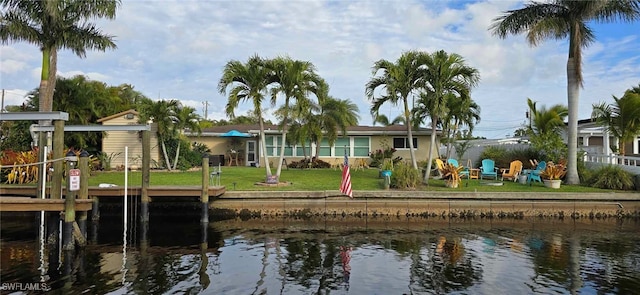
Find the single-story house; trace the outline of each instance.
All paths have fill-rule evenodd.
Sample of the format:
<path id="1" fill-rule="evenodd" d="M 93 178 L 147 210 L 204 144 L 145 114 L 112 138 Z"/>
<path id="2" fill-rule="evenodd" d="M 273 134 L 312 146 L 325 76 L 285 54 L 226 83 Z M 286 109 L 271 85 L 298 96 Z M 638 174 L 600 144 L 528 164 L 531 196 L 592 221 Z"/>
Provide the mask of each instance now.
<path id="1" fill-rule="evenodd" d="M 308 157 L 315 156 L 317 150 L 319 159 L 331 163 L 342 162 L 346 149 L 351 163 L 360 160 L 369 161 L 369 153 L 388 146 L 396 149 L 394 156 L 398 156 L 408 160 L 410 156 L 406 127 L 402 125 L 381 126 L 354 126 L 348 127 L 346 136 L 340 136 L 333 146 L 329 145 L 327 139 L 323 139 L 319 146 L 309 143 L 303 147 L 299 145 L 285 146 L 285 159 L 290 163 Z M 191 133 L 185 133 L 192 142 L 198 142 L 206 145 L 211 151 L 211 155 L 223 155 L 225 164 L 229 164 L 229 158 L 233 159 L 233 164 L 248 166 L 261 166 L 262 152 L 260 148 L 259 125 L 236 125 L 216 126 L 202 130 L 201 134 Z M 434 148 L 430 148 L 430 141 L 431 129 L 420 128 L 413 131 L 416 161 L 424 161 L 428 160 L 428 150 L 437 156 L 438 139 Z M 271 164 L 276 163 L 279 157 L 281 140 L 281 132 L 276 125 L 265 125 L 265 142 L 267 155 Z M 236 136 L 228 137 L 233 130 L 237 131 Z"/>
<path id="2" fill-rule="evenodd" d="M 119 166 L 124 165 L 125 161 L 125 147 L 128 147 L 128 164 L 133 170 L 142 165 L 142 139 L 141 132 L 137 131 L 105 131 L 102 143 L 102 153 L 111 158 L 111 167 L 114 169 Z M 138 125 L 139 112 L 133 110 L 127 110 L 98 120 L 98 123 L 105 125 Z M 151 152 L 151 166 L 159 163 L 160 155 L 160 150 L 157 137 L 157 124 L 152 123 L 150 132 Z"/>
<path id="3" fill-rule="evenodd" d="M 612 136 L 610 136 L 604 127 L 598 125 L 591 119 L 578 120 L 578 147 L 590 154 L 594 154 L 609 155 L 613 153 L 610 147 L 618 148 L 618 140 Z M 628 156 L 636 155 L 640 154 L 640 137 L 636 137 L 634 141 L 626 144 L 625 149 Z M 565 142 L 567 138 L 565 132 L 564 136 Z"/>

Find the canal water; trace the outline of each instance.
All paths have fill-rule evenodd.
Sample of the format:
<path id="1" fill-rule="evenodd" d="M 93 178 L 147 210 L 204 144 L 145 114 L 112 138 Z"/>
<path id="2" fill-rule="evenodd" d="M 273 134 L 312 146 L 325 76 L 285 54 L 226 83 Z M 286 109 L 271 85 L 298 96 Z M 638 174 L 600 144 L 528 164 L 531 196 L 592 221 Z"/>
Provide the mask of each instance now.
<path id="1" fill-rule="evenodd" d="M 128 220 L 126 231 L 122 217 L 103 215 L 99 223 L 89 226 L 88 243 L 84 250 L 60 253 L 41 239 L 40 213 L 19 216 L 3 214 L 0 221 L 1 257 L 0 272 L 1 293 L 38 294 L 45 290 L 55 294 L 355 294 L 637 294 L 640 289 L 640 221 L 632 219 L 490 219 L 484 218 L 466 219 L 387 217 L 365 218 L 330 216 L 305 219 L 277 218 L 212 220 L 203 226 L 197 218 L 183 218 L 176 214 L 172 216 L 152 216 L 147 229 L 134 219 Z"/>

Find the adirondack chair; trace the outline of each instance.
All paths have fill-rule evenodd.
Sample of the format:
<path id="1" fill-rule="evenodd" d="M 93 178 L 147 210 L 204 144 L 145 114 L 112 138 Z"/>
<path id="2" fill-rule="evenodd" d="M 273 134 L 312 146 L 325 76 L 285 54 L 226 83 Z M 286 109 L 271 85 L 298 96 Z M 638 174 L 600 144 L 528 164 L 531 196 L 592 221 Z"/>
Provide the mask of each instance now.
<path id="1" fill-rule="evenodd" d="M 545 161 L 541 161 L 537 164 L 536 169 L 530 171 L 529 175 L 528 176 L 528 183 L 531 183 L 531 181 L 543 182 L 540 176 L 541 172 L 545 170 L 546 166 L 546 162 Z"/>
<path id="2" fill-rule="evenodd" d="M 466 167 L 458 174 L 462 177 L 469 177 L 469 169 L 470 168 Z M 457 160 L 452 158 L 447 160 L 448 163 L 451 164 L 456 167 L 460 167 L 460 166 Z"/>
<path id="3" fill-rule="evenodd" d="M 509 169 L 504 171 L 502 174 L 502 180 L 504 181 L 505 177 L 507 179 L 512 179 L 514 182 L 517 181 L 518 177 L 522 170 L 523 164 L 521 161 L 517 160 L 510 162 L 510 166 Z"/>
<path id="4" fill-rule="evenodd" d="M 496 181 L 498 178 L 498 172 L 497 174 L 498 169 L 495 165 L 495 161 L 491 159 L 485 159 L 483 160 L 482 161 L 482 165 L 480 168 L 480 178 L 489 177 L 494 178 Z"/>
<path id="5" fill-rule="evenodd" d="M 438 175 L 434 177 L 441 178 L 443 177 L 442 171 L 444 168 L 444 162 L 440 159 L 436 158 L 435 160 L 436 164 L 436 168 L 435 166 L 431 171 L 432 172 L 436 172 L 437 174 Z"/>

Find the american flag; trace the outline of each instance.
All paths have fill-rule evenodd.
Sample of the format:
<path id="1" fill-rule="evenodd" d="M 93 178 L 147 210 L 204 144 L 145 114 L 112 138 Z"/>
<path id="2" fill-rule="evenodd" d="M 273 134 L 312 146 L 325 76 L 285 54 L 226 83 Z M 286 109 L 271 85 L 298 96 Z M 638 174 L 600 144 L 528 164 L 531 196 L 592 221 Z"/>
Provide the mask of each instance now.
<path id="1" fill-rule="evenodd" d="M 340 192 L 350 197 L 351 198 L 353 198 L 351 182 L 350 175 L 349 163 L 347 151 L 345 148 L 345 153 L 343 167 L 342 176 L 342 180 L 340 188 Z"/>

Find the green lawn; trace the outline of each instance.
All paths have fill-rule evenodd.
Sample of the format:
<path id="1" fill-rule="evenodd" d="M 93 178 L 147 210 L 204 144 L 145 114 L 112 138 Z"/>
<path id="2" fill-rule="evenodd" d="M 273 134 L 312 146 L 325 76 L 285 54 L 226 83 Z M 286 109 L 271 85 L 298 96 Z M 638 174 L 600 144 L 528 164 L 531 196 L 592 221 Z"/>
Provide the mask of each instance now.
<path id="1" fill-rule="evenodd" d="M 267 187 L 254 184 L 265 180 L 265 172 L 264 168 L 244 167 L 222 167 L 221 184 L 229 190 L 290 190 L 309 191 L 338 190 L 341 182 L 341 170 L 325 169 L 284 169 L 279 180 L 289 182 L 292 185 L 276 187 Z M 583 186 L 567 185 L 563 184 L 559 190 L 544 187 L 542 183 L 535 183 L 531 186 L 505 181 L 503 186 L 490 186 L 481 184 L 478 180 L 467 181 L 465 178 L 458 189 L 446 188 L 442 180 L 430 180 L 430 186 L 421 186 L 417 190 L 448 191 L 510 192 L 607 192 L 608 190 L 597 189 Z M 152 171 L 150 177 L 150 185 L 201 185 L 201 171 L 178 172 Z M 378 169 L 366 169 L 358 171 L 351 171 L 352 186 L 354 190 L 383 190 L 383 181 L 378 177 Z M 89 186 L 96 186 L 101 183 L 110 183 L 124 186 L 124 172 L 96 172 L 89 179 Z M 141 171 L 129 172 L 129 185 L 141 185 Z"/>

